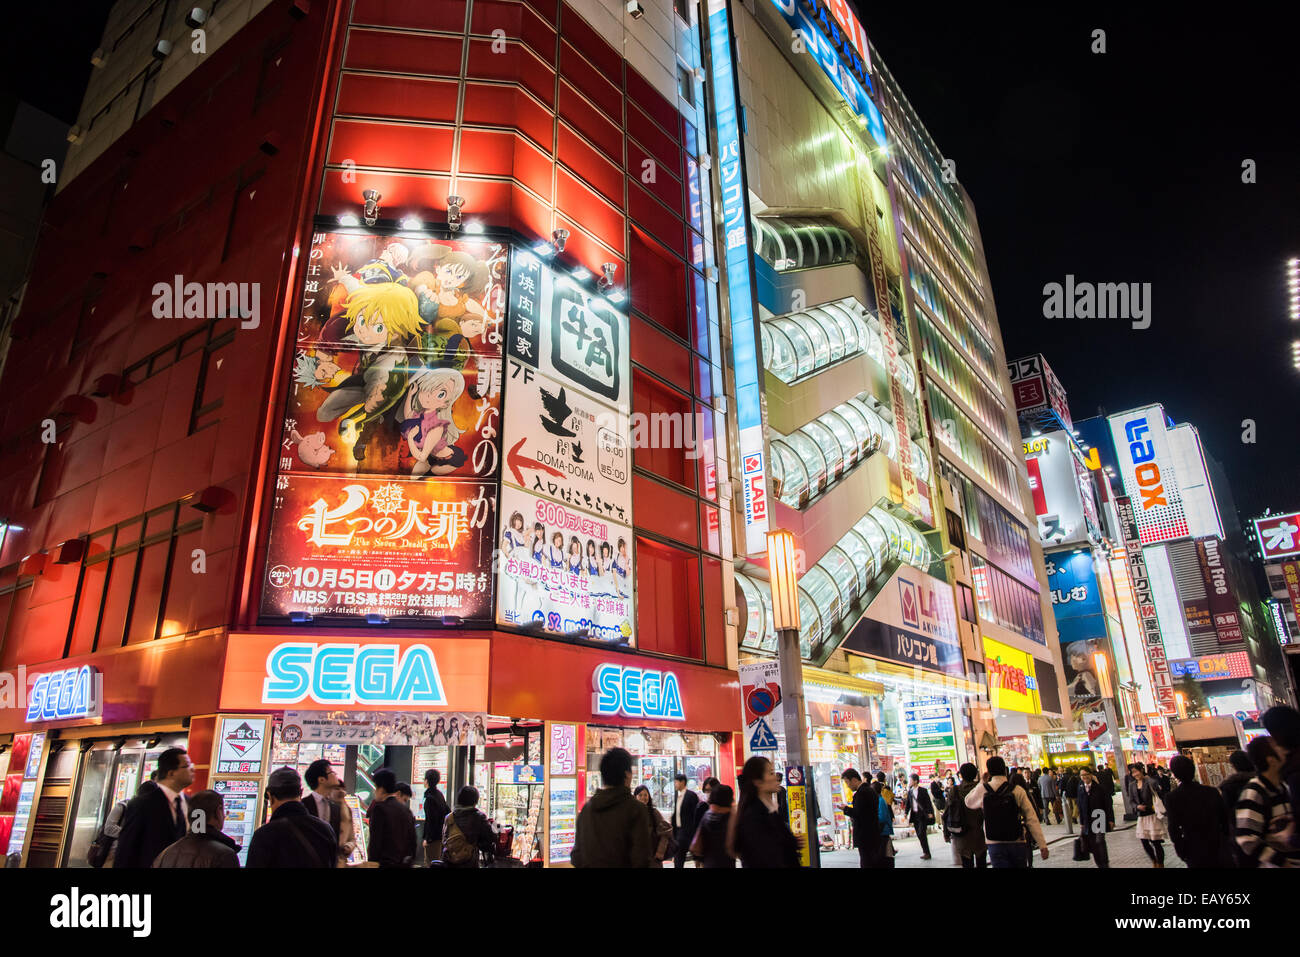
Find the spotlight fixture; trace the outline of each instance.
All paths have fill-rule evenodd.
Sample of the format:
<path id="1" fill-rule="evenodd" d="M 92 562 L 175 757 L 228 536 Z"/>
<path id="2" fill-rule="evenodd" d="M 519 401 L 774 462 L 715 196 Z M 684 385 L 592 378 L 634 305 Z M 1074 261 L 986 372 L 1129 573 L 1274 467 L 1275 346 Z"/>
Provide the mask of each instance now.
<path id="1" fill-rule="evenodd" d="M 549 257 L 555 254 L 555 250 L 550 242 L 542 241 L 534 245 L 533 250 L 536 255 L 544 257 Z"/>
<path id="2" fill-rule="evenodd" d="M 616 304 L 620 304 L 624 302 L 626 298 L 625 292 L 621 289 L 615 289 L 610 291 L 606 294 L 606 298 L 612 303 Z"/>
<path id="3" fill-rule="evenodd" d="M 199 28 L 207 21 L 208 15 L 201 7 L 193 7 L 185 17 L 185 21 L 186 25 L 192 28 Z"/>
<path id="4" fill-rule="evenodd" d="M 360 225 L 360 220 L 355 214 L 347 213 L 338 216 L 338 221 L 339 225 L 347 227 L 354 227 Z"/>
<path id="5" fill-rule="evenodd" d="M 159 39 L 152 50 L 152 56 L 158 60 L 164 60 L 169 56 L 172 50 L 172 45 L 169 40 Z"/>
<path id="6" fill-rule="evenodd" d="M 413 214 L 409 214 L 400 221 L 400 227 L 405 230 L 419 230 L 423 228 L 423 223 L 419 218 Z"/>
<path id="7" fill-rule="evenodd" d="M 612 288 L 615 282 L 615 277 L 618 267 L 618 263 L 607 262 L 602 264 L 603 275 L 598 282 L 598 288 L 602 291 L 607 291 Z"/>
<path id="8" fill-rule="evenodd" d="M 363 191 L 363 218 L 366 226 L 374 226 L 378 220 L 380 211 L 379 202 L 383 195 L 377 190 L 371 188 Z"/>
<path id="9" fill-rule="evenodd" d="M 464 204 L 464 199 L 458 195 L 451 195 L 446 198 L 447 206 L 448 227 L 452 232 L 456 232 L 460 230 L 462 223 L 462 208 Z"/>
<path id="10" fill-rule="evenodd" d="M 552 235 L 552 245 L 556 254 L 564 251 L 571 232 L 567 229 L 561 228 L 553 230 Z"/>
<path id="11" fill-rule="evenodd" d="M 644 16 L 645 11 L 641 4 L 638 0 L 629 0 L 626 5 L 627 14 L 637 21 Z"/>

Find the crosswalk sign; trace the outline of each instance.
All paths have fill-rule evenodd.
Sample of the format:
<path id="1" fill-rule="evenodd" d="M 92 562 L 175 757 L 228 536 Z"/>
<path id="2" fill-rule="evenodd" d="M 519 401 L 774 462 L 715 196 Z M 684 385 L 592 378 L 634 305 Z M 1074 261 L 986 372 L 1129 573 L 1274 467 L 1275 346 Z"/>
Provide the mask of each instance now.
<path id="1" fill-rule="evenodd" d="M 778 749 L 778 741 L 764 718 L 760 717 L 757 722 L 749 742 L 751 751 L 774 750 Z"/>
<path id="2" fill-rule="evenodd" d="M 1141 734 L 1135 739 L 1134 744 L 1136 748 L 1143 750 L 1147 749 L 1149 745 L 1149 741 L 1145 735 Z"/>

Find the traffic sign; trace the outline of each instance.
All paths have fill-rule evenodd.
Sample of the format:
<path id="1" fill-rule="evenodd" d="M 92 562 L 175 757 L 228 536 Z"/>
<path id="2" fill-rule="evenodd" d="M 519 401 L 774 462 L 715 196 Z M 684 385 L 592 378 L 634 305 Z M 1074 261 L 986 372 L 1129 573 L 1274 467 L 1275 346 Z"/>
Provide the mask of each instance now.
<path id="1" fill-rule="evenodd" d="M 1134 746 L 1139 750 L 1147 750 L 1149 747 L 1149 741 L 1145 734 L 1139 734 L 1134 741 Z"/>
<path id="2" fill-rule="evenodd" d="M 751 751 L 770 750 L 776 750 L 779 746 L 776 738 L 765 719 L 760 717 L 757 722 L 749 743 Z"/>
<path id="3" fill-rule="evenodd" d="M 1248 718 L 1248 714 L 1244 711 L 1235 711 L 1235 716 L 1239 721 L 1245 722 Z"/>
<path id="4" fill-rule="evenodd" d="M 1138 735 L 1146 734 L 1149 730 L 1147 725 L 1135 723 L 1132 730 Z"/>

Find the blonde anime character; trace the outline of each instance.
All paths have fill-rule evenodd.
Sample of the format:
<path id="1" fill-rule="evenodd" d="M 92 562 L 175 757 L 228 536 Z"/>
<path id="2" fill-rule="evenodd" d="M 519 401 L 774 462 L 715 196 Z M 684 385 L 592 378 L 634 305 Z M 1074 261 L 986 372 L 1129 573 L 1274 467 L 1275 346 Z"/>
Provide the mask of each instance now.
<path id="1" fill-rule="evenodd" d="M 370 283 L 358 285 L 345 300 L 344 317 L 347 323 L 344 341 L 358 350 L 359 359 L 352 374 L 339 385 L 328 390 L 330 394 L 317 411 L 318 421 L 325 422 L 339 420 L 339 433 L 346 443 L 349 433 L 356 433 L 351 455 L 360 463 L 364 458 L 366 446 L 377 422 L 400 401 L 407 386 L 407 343 L 421 332 L 425 321 L 419 316 L 417 296 L 408 288 L 400 283 Z"/>
<path id="2" fill-rule="evenodd" d="M 399 429 L 416 461 L 412 469 L 412 477 L 428 474 L 446 474 L 463 465 L 467 459 L 466 453 L 455 444 L 462 433 L 453 420 L 452 407 L 465 390 L 465 382 L 460 372 L 451 368 L 421 369 L 411 375 L 403 405 Z"/>

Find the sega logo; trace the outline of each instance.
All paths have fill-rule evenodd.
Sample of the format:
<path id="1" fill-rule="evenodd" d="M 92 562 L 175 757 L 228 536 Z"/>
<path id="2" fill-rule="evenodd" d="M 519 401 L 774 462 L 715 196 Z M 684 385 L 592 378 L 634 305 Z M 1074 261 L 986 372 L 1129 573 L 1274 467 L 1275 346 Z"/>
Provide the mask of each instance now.
<path id="1" fill-rule="evenodd" d="M 1150 431 L 1146 416 L 1126 422 L 1124 429 L 1125 435 L 1129 442 L 1129 451 L 1134 467 L 1134 476 L 1141 493 L 1143 511 L 1154 507 L 1167 505 L 1160 469 L 1156 463 L 1154 446 L 1150 439 L 1144 438 Z"/>
<path id="2" fill-rule="evenodd" d="M 447 703 L 434 655 L 426 645 L 413 645 L 404 652 L 396 644 L 319 644 L 307 642 L 291 642 L 278 645 L 267 657 L 262 699 L 265 704 L 293 704 L 309 699 L 326 705 L 422 705 L 439 706 Z"/>
<path id="3" fill-rule="evenodd" d="M 28 700 L 26 722 L 58 720 L 81 717 L 97 716 L 100 712 L 100 696 L 98 692 L 98 671 L 89 665 L 41 675 L 35 678 Z"/>
<path id="4" fill-rule="evenodd" d="M 684 721 L 684 713 L 677 677 L 672 673 L 606 663 L 599 666 L 593 674 L 592 710 L 595 715 L 606 716 L 622 715 L 632 717 L 648 717 Z"/>

